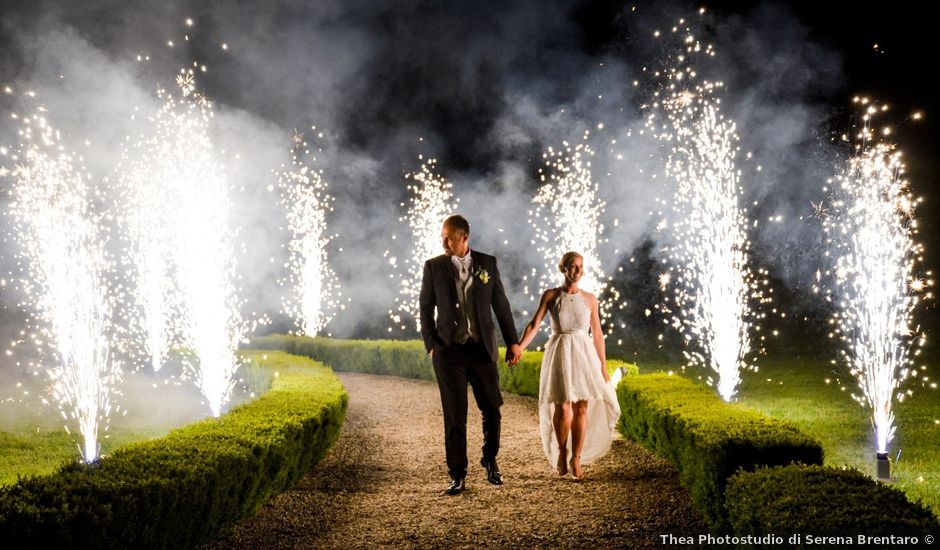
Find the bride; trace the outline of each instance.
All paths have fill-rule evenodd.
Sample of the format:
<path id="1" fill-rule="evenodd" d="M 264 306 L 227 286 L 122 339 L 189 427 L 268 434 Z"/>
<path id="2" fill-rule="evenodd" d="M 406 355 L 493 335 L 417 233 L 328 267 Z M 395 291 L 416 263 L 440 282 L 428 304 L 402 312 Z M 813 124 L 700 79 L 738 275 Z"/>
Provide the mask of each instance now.
<path id="1" fill-rule="evenodd" d="M 565 275 L 562 287 L 549 289 L 542 295 L 538 309 L 525 330 L 520 344 L 523 350 L 531 343 L 539 329 L 546 312 L 550 312 L 552 334 L 545 347 L 540 376 L 539 406 L 542 442 L 546 457 L 562 476 L 570 471 L 576 481 L 583 480 L 582 464 L 587 464 L 608 452 L 615 427 L 620 415 L 619 404 L 607 370 L 605 344 L 600 324 L 597 297 L 578 288 L 584 269 L 582 256 L 576 252 L 566 252 L 562 258 L 558 269 Z"/>

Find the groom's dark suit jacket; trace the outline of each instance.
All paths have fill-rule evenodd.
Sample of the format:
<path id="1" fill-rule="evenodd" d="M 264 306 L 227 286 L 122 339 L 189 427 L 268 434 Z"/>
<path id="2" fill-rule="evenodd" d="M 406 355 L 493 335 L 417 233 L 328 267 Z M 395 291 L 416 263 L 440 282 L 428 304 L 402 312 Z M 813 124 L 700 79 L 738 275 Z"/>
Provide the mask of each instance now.
<path id="1" fill-rule="evenodd" d="M 458 326 L 459 312 L 456 283 L 457 271 L 450 256 L 442 255 L 425 262 L 420 297 L 420 317 L 421 331 L 427 351 L 449 345 L 453 342 L 454 333 Z M 504 342 L 508 345 L 519 343 L 518 335 L 513 320 L 510 305 L 500 278 L 495 257 L 473 250 L 471 254 L 472 264 L 470 273 L 473 281 L 467 297 L 475 304 L 476 325 L 492 360 L 496 362 L 499 356 L 496 332 L 491 311 L 495 314 Z M 484 269 L 490 278 L 485 284 L 477 274 L 480 268 Z M 436 323 L 434 314 L 435 306 L 437 310 Z"/>

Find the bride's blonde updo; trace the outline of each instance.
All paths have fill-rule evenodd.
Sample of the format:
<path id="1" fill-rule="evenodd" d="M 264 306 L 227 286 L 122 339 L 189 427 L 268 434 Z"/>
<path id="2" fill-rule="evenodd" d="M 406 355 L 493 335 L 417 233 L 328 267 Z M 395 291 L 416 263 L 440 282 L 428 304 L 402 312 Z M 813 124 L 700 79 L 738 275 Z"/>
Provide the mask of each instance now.
<path id="1" fill-rule="evenodd" d="M 575 258 L 584 258 L 581 254 L 573 251 L 569 251 L 564 254 L 561 259 L 559 265 L 559 271 L 563 273 L 567 270 L 566 269 Z"/>

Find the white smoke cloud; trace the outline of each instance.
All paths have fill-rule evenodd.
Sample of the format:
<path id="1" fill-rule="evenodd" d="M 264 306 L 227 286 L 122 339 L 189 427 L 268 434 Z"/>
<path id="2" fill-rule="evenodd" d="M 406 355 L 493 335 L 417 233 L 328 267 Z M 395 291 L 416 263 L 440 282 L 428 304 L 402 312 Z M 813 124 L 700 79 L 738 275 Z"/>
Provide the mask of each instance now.
<path id="1" fill-rule="evenodd" d="M 275 180 L 271 171 L 288 161 L 293 129 L 302 130 L 313 146 L 336 201 L 330 229 L 339 235 L 330 256 L 350 304 L 327 329 L 338 336 L 383 335 L 397 288 L 382 257 L 385 249 L 405 257 L 401 203 L 407 200 L 403 175 L 419 168 L 418 154 L 437 157 L 474 229 L 473 246 L 498 254 L 516 310 L 528 309 L 517 279 L 541 262 L 530 243 L 533 232 L 526 222 L 543 148 L 580 140 L 587 129 L 595 151 L 594 170 L 606 208 L 608 271 L 623 263 L 656 222 L 656 198 L 668 196 L 668 182 L 654 176 L 662 170 L 658 146 L 641 133 L 643 113 L 638 109 L 649 90 L 642 68 L 654 65 L 663 53 L 651 38 L 653 28 L 667 28 L 683 11 L 673 5 L 656 14 L 618 12 L 612 24 L 621 34 L 592 47 L 567 2 L 525 2 L 431 7 L 419 2 L 286 3 L 142 2 L 118 5 L 96 0 L 79 8 L 43 2 L 10 6 L 4 32 L 18 59 L 6 67 L 7 78 L 37 91 L 57 124 L 85 154 L 90 170 L 103 177 L 114 163 L 135 108 L 154 109 L 157 85 L 171 86 L 177 68 L 197 59 L 208 67 L 196 82 L 216 104 L 215 135 L 228 160 L 230 176 L 242 191 L 236 206 L 243 250 L 238 257 L 248 311 L 272 313 L 277 329 L 290 328 L 277 315 L 286 239 L 283 214 L 268 186 Z M 795 245 L 815 229 L 799 221 L 828 165 L 820 128 L 825 117 L 816 98 L 832 91 L 840 77 L 838 55 L 812 43 L 803 25 L 781 7 L 769 6 L 716 22 L 711 30 L 720 55 L 709 69 L 726 81 L 726 112 L 736 120 L 745 150 L 753 151 L 749 199 L 762 203 L 756 211 L 782 212 L 787 223 L 763 227 L 757 235 L 784 274 L 797 285 L 813 268 L 813 256 L 794 264 L 777 250 L 801 252 Z"/>

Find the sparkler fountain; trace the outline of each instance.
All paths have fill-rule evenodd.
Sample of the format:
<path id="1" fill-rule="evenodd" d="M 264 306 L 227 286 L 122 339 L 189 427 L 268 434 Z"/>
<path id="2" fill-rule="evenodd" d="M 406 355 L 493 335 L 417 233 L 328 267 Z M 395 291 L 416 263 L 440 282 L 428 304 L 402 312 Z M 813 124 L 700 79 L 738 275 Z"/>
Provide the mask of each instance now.
<path id="1" fill-rule="evenodd" d="M 179 135 L 178 128 L 182 123 L 175 115 L 176 104 L 165 90 L 159 90 L 158 95 L 164 102 L 159 112 L 143 122 L 148 126 L 133 140 L 129 136 L 123 150 L 121 163 L 115 171 L 118 188 L 127 207 L 122 223 L 129 240 L 128 256 L 134 272 L 137 305 L 140 309 L 136 327 L 154 371 L 160 371 L 171 348 L 179 344 L 184 322 L 184 315 L 174 254 L 180 236 L 175 234 L 176 226 L 165 222 L 174 218 L 174 205 L 179 204 L 187 187 L 197 185 L 198 167 L 192 164 L 198 158 L 190 156 L 185 139 L 174 139 Z"/>
<path id="2" fill-rule="evenodd" d="M 831 206 L 823 222 L 835 261 L 834 277 L 837 288 L 836 332 L 844 343 L 843 359 L 858 382 L 860 393 L 852 395 L 861 405 L 871 410 L 880 478 L 889 478 L 887 451 L 896 429 L 893 405 L 895 399 L 903 400 L 900 384 L 917 373 L 913 365 L 910 349 L 915 342 L 921 342 L 912 327 L 912 313 L 920 301 L 919 294 L 932 282 L 921 279 L 915 271 L 915 262 L 922 253 L 922 246 L 914 241 L 918 225 L 913 216 L 918 199 L 913 198 L 904 171 L 901 152 L 892 145 L 878 140 L 871 118 L 886 107 L 879 108 L 863 97 L 854 99 L 864 111 L 862 128 L 857 135 L 852 154 L 839 174 L 828 181 Z"/>
<path id="3" fill-rule="evenodd" d="M 92 462 L 100 455 L 99 432 L 107 429 L 112 395 L 120 378 L 120 369 L 112 354 L 112 315 L 115 303 L 108 286 L 113 263 L 106 249 L 109 219 L 94 204 L 101 192 L 90 182 L 80 157 L 70 153 L 61 141 L 60 132 L 51 126 L 41 106 L 35 114 L 21 118 L 19 134 L 22 142 L 12 157 L 18 164 L 12 172 L 10 214 L 14 222 L 14 236 L 20 248 L 19 254 L 25 261 L 26 274 L 22 281 L 26 296 L 26 304 L 37 323 L 39 332 L 54 350 L 55 364 L 49 371 L 53 381 L 53 392 L 66 419 L 77 422 L 83 441 L 80 451 L 84 461 Z"/>
<path id="4" fill-rule="evenodd" d="M 660 278 L 663 286 L 673 285 L 672 301 L 677 312 L 664 305 L 664 311 L 674 314 L 672 323 L 692 349 L 684 352 L 690 364 L 707 366 L 717 374 L 716 388 L 726 402 L 734 397 L 740 378 L 740 369 L 748 367 L 745 357 L 750 350 L 749 300 L 755 284 L 748 262 L 749 244 L 746 235 L 746 216 L 741 204 L 740 172 L 735 162 L 738 151 L 735 125 L 721 114 L 717 94 L 722 85 L 718 82 L 696 83 L 697 73 L 688 63 L 690 57 L 704 50 L 704 55 L 715 55 L 711 46 L 703 46 L 689 33 L 685 39 L 685 53 L 676 57 L 676 65 L 656 74 L 665 81 L 664 89 L 656 93 L 647 125 L 667 147 L 666 173 L 677 185 L 672 201 L 674 244 L 667 248 L 670 270 Z M 668 227 L 664 219 L 659 229 Z M 659 124 L 658 113 L 665 119 Z"/>
<path id="5" fill-rule="evenodd" d="M 231 209 L 230 189 L 223 166 L 218 162 L 209 133 L 209 127 L 213 114 L 211 103 L 194 88 L 192 69 L 180 74 L 177 80 L 181 96 L 178 100 L 165 93 L 166 106 L 158 115 L 161 138 L 186 152 L 187 167 L 173 186 L 180 198 L 172 218 L 175 236 L 176 266 L 183 298 L 186 325 L 185 340 L 198 357 L 197 382 L 214 416 L 219 416 L 222 408 L 231 395 L 239 362 L 234 353 L 248 330 L 239 314 L 240 304 L 236 295 L 231 222 L 229 216 Z"/>
<path id="6" fill-rule="evenodd" d="M 587 143 L 572 146 L 565 141 L 561 150 L 550 148 L 543 155 L 546 165 L 538 170 L 541 184 L 532 202 L 536 205 L 529 212 L 529 223 L 536 231 L 536 249 L 544 259 L 544 269 L 532 271 L 531 275 L 535 282 L 534 289 L 527 284 L 523 291 L 534 301 L 538 301 L 541 290 L 558 285 L 558 272 L 557 263 L 565 252 L 578 251 L 584 258 L 585 272 L 580 284 L 582 288 L 596 295 L 599 300 L 602 321 L 608 319 L 612 305 L 619 299 L 619 294 L 609 286 L 601 264 L 598 248 L 603 239 L 604 227 L 600 220 L 606 203 L 598 197 L 598 184 L 593 180 L 590 160 L 594 153 Z"/>
<path id="7" fill-rule="evenodd" d="M 412 195 L 406 216 L 399 218 L 399 222 L 406 222 L 411 230 L 412 253 L 407 262 L 407 273 L 400 278 L 401 285 L 399 294 L 396 298 L 398 312 L 390 311 L 391 320 L 403 329 L 401 313 L 411 316 L 415 323 L 416 330 L 420 330 L 419 309 L 420 284 L 425 261 L 442 253 L 440 233 L 443 220 L 454 212 L 454 207 L 459 200 L 453 200 L 452 184 L 435 172 L 436 159 L 430 159 L 423 163 L 419 172 L 406 175 L 406 179 L 411 179 L 414 183 L 407 186 Z M 391 256 L 389 260 L 392 266 L 397 265 L 397 258 Z"/>
<path id="8" fill-rule="evenodd" d="M 177 91 L 159 90 L 157 94 L 164 104 L 148 121 L 138 140 L 125 149 L 121 173 L 118 178 L 130 205 L 126 222 L 131 242 L 131 254 L 137 279 L 137 300 L 143 311 L 143 332 L 154 369 L 158 370 L 171 346 L 180 345 L 192 352 L 189 362 L 194 377 L 213 414 L 218 416 L 231 394 L 239 362 L 234 352 L 248 330 L 240 316 L 235 284 L 235 271 L 230 213 L 231 208 L 230 187 L 210 136 L 210 124 L 214 114 L 211 102 L 196 89 L 194 70 L 181 69 L 176 79 Z"/>
<path id="9" fill-rule="evenodd" d="M 278 172 L 277 177 L 282 203 L 287 209 L 287 221 L 292 237 L 288 247 L 289 255 L 289 274 L 286 282 L 290 288 L 290 294 L 284 301 L 285 312 L 294 319 L 305 335 L 314 336 L 323 329 L 335 314 L 337 307 L 344 308 L 338 301 L 342 296 L 336 276 L 329 263 L 326 248 L 334 236 L 327 234 L 326 215 L 334 198 L 326 193 L 327 184 L 322 178 L 321 172 L 308 167 L 303 158 L 309 151 L 301 133 L 295 133 L 291 169 Z"/>

